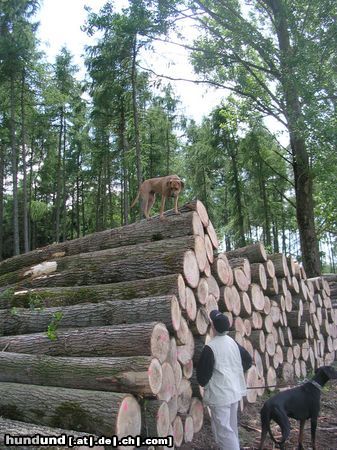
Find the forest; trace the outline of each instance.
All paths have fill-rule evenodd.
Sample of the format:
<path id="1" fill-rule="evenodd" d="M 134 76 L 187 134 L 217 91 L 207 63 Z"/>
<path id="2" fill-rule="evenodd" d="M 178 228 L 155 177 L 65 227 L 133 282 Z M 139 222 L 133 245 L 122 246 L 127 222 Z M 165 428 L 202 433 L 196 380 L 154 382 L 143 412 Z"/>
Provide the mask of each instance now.
<path id="1" fill-rule="evenodd" d="M 40 0 L 0 0 L 0 260 L 52 243 L 72 239 L 98 231 L 121 226 L 140 219 L 139 209 L 129 207 L 144 179 L 176 173 L 184 180 L 186 186 L 179 203 L 199 198 L 205 205 L 226 251 L 261 240 L 271 253 L 283 252 L 302 261 L 308 276 L 336 271 L 337 233 L 337 110 L 336 106 L 337 68 L 337 3 L 332 0 L 193 0 L 131 0 L 125 9 L 117 8 L 118 2 L 110 1 L 98 12 L 86 7 L 87 18 L 81 30 L 93 39 L 84 51 L 85 77 L 81 80 L 73 56 L 66 47 L 61 49 L 53 64 L 48 63 L 38 40 L 36 14 L 40 6 Z M 219 89 L 219 104 L 198 123 L 181 113 L 180 100 L 171 81 L 145 69 L 142 60 L 145 48 L 149 52 L 156 41 L 171 41 L 187 48 L 196 81 Z M 287 131 L 289 146 L 281 145 L 276 134 L 265 125 L 266 117 L 272 117 Z M 185 20 L 191 21 L 198 30 L 197 37 L 188 43 L 181 32 Z"/>

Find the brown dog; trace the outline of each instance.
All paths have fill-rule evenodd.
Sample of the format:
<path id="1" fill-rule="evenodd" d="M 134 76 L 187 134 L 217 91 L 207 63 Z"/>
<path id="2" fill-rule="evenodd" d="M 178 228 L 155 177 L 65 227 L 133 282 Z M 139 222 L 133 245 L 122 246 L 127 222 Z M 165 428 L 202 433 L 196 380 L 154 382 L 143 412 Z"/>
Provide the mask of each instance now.
<path id="1" fill-rule="evenodd" d="M 154 178 L 146 180 L 142 183 L 135 199 L 131 205 L 132 208 L 141 196 L 142 200 L 142 210 L 146 218 L 149 219 L 150 217 L 149 213 L 155 201 L 155 194 L 161 194 L 162 198 L 160 212 L 160 220 L 164 220 L 164 210 L 166 198 L 174 197 L 174 209 L 176 214 L 179 214 L 178 207 L 178 198 L 180 193 L 184 186 L 183 181 L 176 175 L 169 175 L 169 176 Z"/>

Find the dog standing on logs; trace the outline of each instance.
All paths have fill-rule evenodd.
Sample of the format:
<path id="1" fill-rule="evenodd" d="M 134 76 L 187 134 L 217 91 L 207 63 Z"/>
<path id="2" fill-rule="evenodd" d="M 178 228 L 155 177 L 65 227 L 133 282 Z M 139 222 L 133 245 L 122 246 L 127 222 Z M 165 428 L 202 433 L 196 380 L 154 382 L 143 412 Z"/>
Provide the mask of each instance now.
<path id="1" fill-rule="evenodd" d="M 179 195 L 184 186 L 183 181 L 176 175 L 169 175 L 169 176 L 154 178 L 146 180 L 142 183 L 135 199 L 131 205 L 132 208 L 141 196 L 142 200 L 142 210 L 146 218 L 150 219 L 150 211 L 155 201 L 155 194 L 161 194 L 162 198 L 160 212 L 160 220 L 164 219 L 165 200 L 170 197 L 174 197 L 174 209 L 176 214 L 179 214 L 178 207 L 178 201 Z"/>
<path id="2" fill-rule="evenodd" d="M 311 433 L 312 449 L 315 450 L 316 446 L 315 442 L 317 422 L 320 408 L 320 397 L 322 387 L 331 379 L 337 379 L 337 371 L 331 366 L 323 366 L 316 369 L 314 377 L 310 380 L 295 388 L 283 391 L 268 399 L 264 404 L 260 412 L 262 429 L 259 450 L 263 450 L 263 445 L 268 432 L 275 443 L 279 444 L 280 448 L 285 449 L 284 445 L 290 433 L 290 422 L 288 417 L 296 419 L 300 421 L 300 427 L 298 445 L 298 450 L 303 450 L 303 439 L 304 425 L 306 420 L 311 419 Z M 281 441 L 276 441 L 270 429 L 270 421 L 273 420 L 280 426 L 282 433 L 282 437 Z"/>

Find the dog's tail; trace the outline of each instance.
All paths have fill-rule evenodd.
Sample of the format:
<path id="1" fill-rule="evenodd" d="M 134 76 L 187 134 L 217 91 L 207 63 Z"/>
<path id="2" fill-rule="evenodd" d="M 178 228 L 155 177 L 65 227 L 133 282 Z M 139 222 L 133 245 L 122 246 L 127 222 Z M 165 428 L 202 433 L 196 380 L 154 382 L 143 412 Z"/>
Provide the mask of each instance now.
<path id="1" fill-rule="evenodd" d="M 134 207 L 139 198 L 140 194 L 140 190 L 139 189 L 136 197 L 132 203 L 131 206 L 131 208 Z"/>
<path id="2" fill-rule="evenodd" d="M 285 442 L 288 438 L 290 434 L 290 422 L 288 417 L 284 411 L 284 410 L 278 407 L 278 405 L 273 405 L 273 406 L 270 412 L 270 417 L 268 421 L 268 430 L 270 435 L 272 439 L 276 444 L 281 445 L 285 443 Z M 282 439 L 278 442 L 274 437 L 270 428 L 270 419 L 272 419 L 278 424 L 281 429 L 282 435 Z"/>

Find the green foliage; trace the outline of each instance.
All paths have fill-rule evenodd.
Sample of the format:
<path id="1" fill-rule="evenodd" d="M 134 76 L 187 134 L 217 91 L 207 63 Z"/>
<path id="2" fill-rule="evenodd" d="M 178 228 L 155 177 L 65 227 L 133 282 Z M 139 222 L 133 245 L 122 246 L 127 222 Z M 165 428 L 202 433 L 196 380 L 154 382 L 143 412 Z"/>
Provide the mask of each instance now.
<path id="1" fill-rule="evenodd" d="M 51 340 L 56 340 L 57 338 L 57 330 L 59 326 L 60 321 L 62 320 L 63 315 L 64 314 L 60 311 L 53 313 L 53 317 L 51 322 L 48 326 L 47 331 L 47 337 Z"/>

